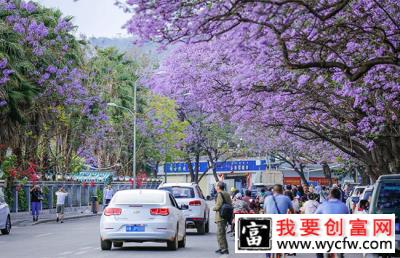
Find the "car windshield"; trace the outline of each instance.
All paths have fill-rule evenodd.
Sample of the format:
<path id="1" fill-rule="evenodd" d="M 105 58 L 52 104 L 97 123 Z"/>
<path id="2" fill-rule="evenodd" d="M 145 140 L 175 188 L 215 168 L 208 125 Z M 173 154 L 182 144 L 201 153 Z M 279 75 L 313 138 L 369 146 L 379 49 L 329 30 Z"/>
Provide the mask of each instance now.
<path id="1" fill-rule="evenodd" d="M 363 188 L 357 187 L 356 189 L 355 187 L 353 194 L 351 195 L 356 196 L 357 196 L 361 195 L 365 188 Z"/>
<path id="2" fill-rule="evenodd" d="M 5 198 L 4 193 L 1 187 L 0 189 L 0 203 L 4 203 L 5 202 Z"/>
<path id="3" fill-rule="evenodd" d="M 378 199 L 376 204 L 378 212 L 379 211 L 386 211 L 384 212 L 394 211 L 400 208 L 400 181 L 396 181 L 398 182 L 384 182 L 379 189 Z"/>
<path id="4" fill-rule="evenodd" d="M 183 198 L 194 198 L 195 196 L 195 194 L 193 188 L 189 187 L 171 186 L 173 187 L 163 187 L 159 189 L 161 190 L 165 190 L 173 194 L 173 195 L 176 199 Z"/>
<path id="5" fill-rule="evenodd" d="M 165 193 L 161 192 L 153 191 L 121 191 L 116 193 L 112 200 L 113 205 L 114 204 L 161 204 L 165 203 Z"/>
<path id="6" fill-rule="evenodd" d="M 364 193 L 363 200 L 369 200 L 370 196 L 371 196 L 373 191 L 371 190 L 366 190 Z"/>

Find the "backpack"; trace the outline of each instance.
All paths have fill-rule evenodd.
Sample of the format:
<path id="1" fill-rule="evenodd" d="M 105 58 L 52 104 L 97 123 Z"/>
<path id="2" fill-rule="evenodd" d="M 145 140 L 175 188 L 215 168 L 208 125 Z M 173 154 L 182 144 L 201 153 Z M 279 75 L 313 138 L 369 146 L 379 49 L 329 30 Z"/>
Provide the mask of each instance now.
<path id="1" fill-rule="evenodd" d="M 220 216 L 230 224 L 232 223 L 233 215 L 233 206 L 231 204 L 227 203 L 225 199 L 223 194 L 221 192 L 221 196 L 223 200 L 223 203 L 220 210 Z"/>

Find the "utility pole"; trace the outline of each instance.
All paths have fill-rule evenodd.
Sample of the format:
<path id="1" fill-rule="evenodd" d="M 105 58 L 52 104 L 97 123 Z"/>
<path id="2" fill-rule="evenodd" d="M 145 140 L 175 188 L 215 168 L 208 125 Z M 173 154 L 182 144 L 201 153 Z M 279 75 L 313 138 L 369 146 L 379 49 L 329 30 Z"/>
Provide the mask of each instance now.
<path id="1" fill-rule="evenodd" d="M 136 132 L 137 104 L 137 82 L 139 78 L 137 78 L 137 79 L 134 83 L 134 87 L 133 92 L 134 90 L 134 97 L 133 95 L 134 100 L 133 125 L 133 160 L 132 171 L 132 175 L 134 179 L 133 185 L 133 189 L 136 189 L 137 182 L 136 181 L 137 177 L 136 176 Z"/>

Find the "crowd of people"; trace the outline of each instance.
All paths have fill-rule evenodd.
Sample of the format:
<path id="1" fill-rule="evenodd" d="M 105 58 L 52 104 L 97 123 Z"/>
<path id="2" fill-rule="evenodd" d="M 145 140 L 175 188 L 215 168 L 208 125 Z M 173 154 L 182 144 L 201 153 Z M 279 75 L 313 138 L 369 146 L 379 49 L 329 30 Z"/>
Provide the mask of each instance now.
<path id="1" fill-rule="evenodd" d="M 233 202 L 234 214 L 247 213 L 256 213 L 279 214 L 289 213 L 298 214 L 302 213 L 303 214 L 326 213 L 326 206 L 335 206 L 336 202 L 341 204 L 336 207 L 343 207 L 342 212 L 345 213 L 349 213 L 348 208 L 344 209 L 346 200 L 348 193 L 342 189 L 341 185 L 334 184 L 329 188 L 325 186 L 318 185 L 314 186 L 302 185 L 278 185 L 268 188 L 262 188 L 255 198 L 252 198 L 250 190 L 245 190 L 244 195 L 234 188 L 231 188 L 231 197 Z M 366 213 L 368 206 L 368 200 L 361 200 L 358 206 L 353 209 L 355 213 Z"/>
<path id="2" fill-rule="evenodd" d="M 217 226 L 217 236 L 220 249 L 215 252 L 220 253 L 227 253 L 226 233 L 232 233 L 234 236 L 234 217 L 229 221 L 224 221 L 219 215 L 224 202 L 232 203 L 233 214 L 250 214 L 254 213 L 277 214 L 349 214 L 350 212 L 345 203 L 349 193 L 339 185 L 335 184 L 329 187 L 318 185 L 315 186 L 311 185 L 285 185 L 277 184 L 269 188 L 263 188 L 257 194 L 255 198 L 252 195 L 250 190 L 245 190 L 243 195 L 239 190 L 232 187 L 230 190 L 230 196 L 225 190 L 226 185 L 222 182 L 218 182 L 216 186 L 217 196 L 216 200 L 217 204 L 214 209 L 218 217 Z M 369 203 L 367 200 L 361 200 L 353 210 L 354 213 L 367 213 Z M 230 231 L 226 232 L 224 228 L 231 224 Z M 323 254 L 318 254 L 317 257 L 323 257 Z"/>

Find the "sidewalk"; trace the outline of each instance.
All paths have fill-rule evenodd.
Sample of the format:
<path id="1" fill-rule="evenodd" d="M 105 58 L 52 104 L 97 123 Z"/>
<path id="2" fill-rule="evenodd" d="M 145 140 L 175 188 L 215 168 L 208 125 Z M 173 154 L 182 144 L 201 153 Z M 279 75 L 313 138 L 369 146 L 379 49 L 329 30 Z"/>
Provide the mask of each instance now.
<path id="1" fill-rule="evenodd" d="M 40 211 L 39 219 L 36 223 L 32 221 L 32 216 L 30 212 L 25 212 L 11 213 L 11 218 L 12 226 L 20 226 L 45 223 L 56 221 L 56 209 L 51 209 L 49 210 L 44 210 Z M 99 207 L 99 210 L 97 214 L 93 214 L 91 210 L 91 206 L 87 206 L 83 207 L 66 207 L 64 214 L 64 220 L 67 220 L 87 217 L 91 217 L 101 215 L 102 211 L 102 207 Z"/>

